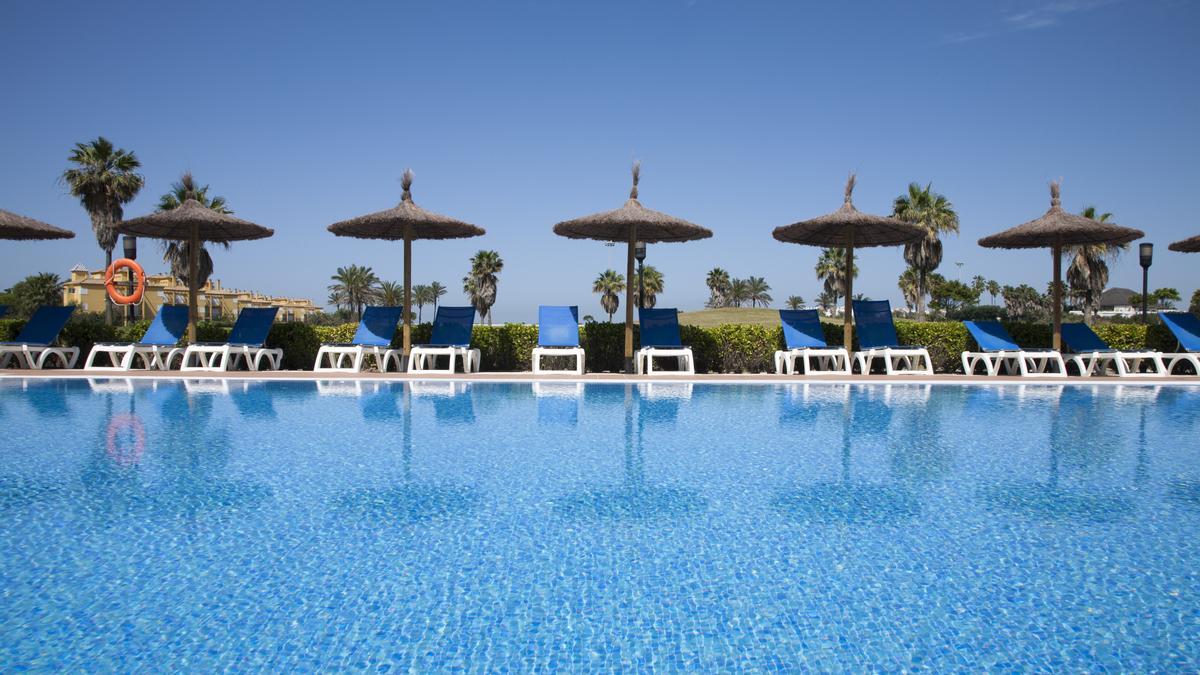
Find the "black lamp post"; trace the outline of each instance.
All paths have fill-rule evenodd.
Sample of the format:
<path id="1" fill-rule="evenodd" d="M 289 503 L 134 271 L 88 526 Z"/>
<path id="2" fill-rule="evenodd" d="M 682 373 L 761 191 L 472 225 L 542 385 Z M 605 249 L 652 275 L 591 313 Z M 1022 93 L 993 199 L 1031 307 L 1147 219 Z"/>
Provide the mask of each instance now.
<path id="1" fill-rule="evenodd" d="M 136 260 L 137 254 L 137 240 L 135 236 L 123 235 L 123 249 L 124 257 L 130 260 Z M 135 303 L 130 303 L 127 307 L 126 313 L 127 321 L 131 322 L 136 320 L 136 307 Z M 127 270 L 129 285 L 129 292 L 131 296 L 135 289 L 135 282 L 133 270 Z"/>
<path id="2" fill-rule="evenodd" d="M 646 243 L 642 241 L 638 241 L 635 246 L 635 255 L 638 265 L 638 310 L 644 309 L 644 285 L 643 264 L 647 254 Z"/>
<path id="3" fill-rule="evenodd" d="M 1153 251 L 1153 243 L 1143 243 L 1139 245 L 1139 254 L 1140 264 L 1143 270 L 1142 309 L 1142 324 L 1147 323 L 1148 305 L 1148 270 L 1152 263 Z"/>

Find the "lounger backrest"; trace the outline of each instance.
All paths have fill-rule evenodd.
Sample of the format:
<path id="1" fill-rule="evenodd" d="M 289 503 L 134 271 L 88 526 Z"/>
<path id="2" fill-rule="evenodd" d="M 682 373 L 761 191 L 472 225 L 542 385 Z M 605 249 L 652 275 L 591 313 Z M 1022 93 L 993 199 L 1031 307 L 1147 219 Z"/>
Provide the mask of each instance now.
<path id="1" fill-rule="evenodd" d="M 538 324 L 538 345 L 544 347 L 579 347 L 579 334 L 578 311 L 577 306 L 540 306 Z"/>
<path id="2" fill-rule="evenodd" d="M 464 347 L 469 346 L 472 338 L 472 328 L 475 318 L 476 309 L 472 306 L 462 307 L 456 307 L 440 306 L 436 312 L 430 344 L 434 346 L 449 346 Z"/>
<path id="3" fill-rule="evenodd" d="M 267 308 L 243 308 L 240 312 L 227 342 L 233 344 L 259 346 L 264 345 L 278 311 L 278 307 L 269 307 Z"/>
<path id="4" fill-rule="evenodd" d="M 1066 323 L 1061 325 L 1061 335 L 1064 342 L 1071 352 L 1079 353 L 1103 351 L 1110 351 L 1111 349 L 1088 325 L 1081 323 Z"/>
<path id="5" fill-rule="evenodd" d="M 1191 352 L 1200 352 L 1200 320 L 1194 314 L 1183 312 L 1160 312 L 1159 316 L 1162 321 L 1171 331 L 1184 351 Z"/>
<path id="6" fill-rule="evenodd" d="M 0 305 L 0 318 L 4 317 L 8 312 L 8 306 L 4 305 Z"/>
<path id="7" fill-rule="evenodd" d="M 781 309 L 779 312 L 787 349 L 820 348 L 827 348 L 827 344 L 817 310 L 787 310 Z"/>
<path id="8" fill-rule="evenodd" d="M 865 349 L 896 347 L 901 346 L 893 323 L 889 300 L 884 300 L 878 301 L 853 301 L 853 310 L 855 326 L 860 348 Z"/>
<path id="9" fill-rule="evenodd" d="M 639 309 L 640 335 L 640 341 L 641 347 L 664 347 L 668 348 L 682 347 L 678 317 L 678 313 L 676 308 Z"/>
<path id="10" fill-rule="evenodd" d="M 368 306 L 365 310 L 351 342 L 355 345 L 385 347 L 390 345 L 397 326 L 402 316 L 403 308 L 387 306 Z"/>
<path id="11" fill-rule="evenodd" d="M 1021 351 L 1021 347 L 1013 340 L 1011 336 L 999 322 L 993 321 L 964 321 L 963 323 L 982 351 L 988 352 L 997 351 Z"/>
<path id="12" fill-rule="evenodd" d="M 40 306 L 25 324 L 16 337 L 15 342 L 32 345 L 49 345 L 54 342 L 76 308 L 73 304 L 69 306 Z"/>
<path id="13" fill-rule="evenodd" d="M 180 341 L 186 332 L 188 321 L 188 308 L 184 305 L 162 305 L 141 340 L 139 344 L 148 345 L 175 345 Z"/>

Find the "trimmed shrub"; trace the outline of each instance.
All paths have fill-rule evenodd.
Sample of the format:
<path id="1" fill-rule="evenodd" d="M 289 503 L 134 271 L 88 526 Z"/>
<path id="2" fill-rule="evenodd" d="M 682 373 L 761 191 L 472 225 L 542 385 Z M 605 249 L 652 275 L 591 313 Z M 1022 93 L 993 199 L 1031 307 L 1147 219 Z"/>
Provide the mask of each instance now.
<path id="1" fill-rule="evenodd" d="M 118 340 L 116 327 L 105 324 L 103 315 L 95 313 L 81 313 L 76 311 L 63 329 L 59 339 L 62 344 L 78 347 L 80 351 L 78 364 L 82 365 L 96 342 L 113 342 Z"/>
<path id="2" fill-rule="evenodd" d="M 283 358 L 280 365 L 281 369 L 292 370 L 312 370 L 321 342 L 313 326 L 302 323 L 277 323 L 272 326 L 265 343 L 266 347 L 283 349 Z"/>
<path id="3" fill-rule="evenodd" d="M 782 328 L 745 324 L 723 324 L 708 330 L 696 329 L 697 333 L 692 335 L 693 351 L 699 363 L 700 352 L 697 348 L 696 342 L 708 343 L 711 339 L 712 355 L 705 354 L 705 372 L 746 373 L 772 372 L 774 368 L 774 352 L 783 348 L 784 342 Z"/>
<path id="4" fill-rule="evenodd" d="M 896 325 L 897 336 L 902 344 L 926 347 L 929 352 L 931 361 L 935 372 L 961 372 L 961 353 L 965 351 L 970 335 L 961 322 L 932 322 L 898 321 Z"/>
<path id="5" fill-rule="evenodd" d="M 26 321 L 23 319 L 13 319 L 0 319 L 0 342 L 5 342 L 14 341 L 16 336 L 24 325 Z"/>

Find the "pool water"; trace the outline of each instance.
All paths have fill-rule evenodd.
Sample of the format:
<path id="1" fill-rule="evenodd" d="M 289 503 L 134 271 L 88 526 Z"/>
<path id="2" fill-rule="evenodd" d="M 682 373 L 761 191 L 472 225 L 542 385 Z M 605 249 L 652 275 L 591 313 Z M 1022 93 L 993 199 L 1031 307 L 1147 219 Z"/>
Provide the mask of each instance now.
<path id="1" fill-rule="evenodd" d="M 584 670 L 873 669 L 1195 671 L 1200 655 L 1200 388 L 1175 386 L 704 384 L 294 382 L 4 379 L 0 392 L 0 669 L 190 671 L 222 669 Z"/>

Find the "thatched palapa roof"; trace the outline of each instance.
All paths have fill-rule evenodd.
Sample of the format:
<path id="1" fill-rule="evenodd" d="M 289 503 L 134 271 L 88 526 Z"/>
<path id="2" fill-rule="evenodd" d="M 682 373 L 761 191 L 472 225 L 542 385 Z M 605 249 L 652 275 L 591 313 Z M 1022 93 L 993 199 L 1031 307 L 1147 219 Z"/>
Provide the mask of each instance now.
<path id="1" fill-rule="evenodd" d="M 1125 244 L 1145 236 L 1143 231 L 1110 223 L 1101 222 L 1062 210 L 1060 195 L 1060 181 L 1050 183 L 1051 208 L 1041 217 L 979 240 L 979 246 L 1011 249 L 1028 248 L 1046 248 L 1090 244 Z"/>
<path id="2" fill-rule="evenodd" d="M 76 235 L 68 230 L 62 229 L 44 222 L 0 209 L 0 239 L 19 240 L 33 240 L 66 239 L 72 238 Z"/>
<path id="3" fill-rule="evenodd" d="M 220 213 L 204 206 L 194 199 L 189 198 L 176 208 L 147 215 L 118 223 L 117 230 L 122 234 L 172 240 L 191 240 L 193 227 L 198 230 L 198 237 L 200 241 L 224 242 L 259 239 L 273 236 L 274 230 L 229 215 Z"/>
<path id="4" fill-rule="evenodd" d="M 713 235 L 711 230 L 674 216 L 646 208 L 638 200 L 638 185 L 640 174 L 640 164 L 635 163 L 633 170 L 633 184 L 629 198 L 620 209 L 598 213 L 558 223 L 552 228 L 555 234 L 569 238 L 619 242 L 628 241 L 631 232 L 636 227 L 636 236 L 639 241 L 650 243 L 689 241 L 708 238 Z"/>
<path id="5" fill-rule="evenodd" d="M 1180 252 L 1200 252 L 1200 234 L 1180 241 L 1175 242 L 1169 245 L 1169 250 Z"/>
<path id="6" fill-rule="evenodd" d="M 369 239 L 404 240 L 407 232 L 410 239 L 450 239 L 480 236 L 486 233 L 483 228 L 446 216 L 425 210 L 413 202 L 410 190 L 413 178 L 412 170 L 405 170 L 402 179 L 402 198 L 399 204 L 393 208 L 332 224 L 327 229 L 335 235 Z"/>
<path id="7" fill-rule="evenodd" d="M 859 247 L 888 246 L 904 244 L 925 236 L 925 230 L 919 226 L 894 218 L 862 213 L 855 208 L 852 202 L 852 193 L 856 183 L 856 176 L 852 173 L 848 178 L 844 191 L 844 201 L 842 206 L 834 212 L 808 220 L 774 228 L 773 237 L 782 242 L 828 247 Z"/>

